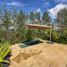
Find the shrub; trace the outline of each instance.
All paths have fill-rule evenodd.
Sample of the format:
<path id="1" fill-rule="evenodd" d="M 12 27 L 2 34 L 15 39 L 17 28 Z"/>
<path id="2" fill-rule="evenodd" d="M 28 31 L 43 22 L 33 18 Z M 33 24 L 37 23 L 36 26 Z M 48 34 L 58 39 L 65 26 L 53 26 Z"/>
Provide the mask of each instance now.
<path id="1" fill-rule="evenodd" d="M 52 41 L 57 42 L 58 42 L 59 38 L 59 33 L 54 31 L 52 33 Z"/>
<path id="2" fill-rule="evenodd" d="M 28 31 L 27 29 L 26 38 L 27 40 L 31 40 L 33 35 L 32 34 L 33 32 L 30 28 Z"/>
<path id="3" fill-rule="evenodd" d="M 59 43 L 66 44 L 67 44 L 67 40 L 63 35 L 59 37 Z"/>

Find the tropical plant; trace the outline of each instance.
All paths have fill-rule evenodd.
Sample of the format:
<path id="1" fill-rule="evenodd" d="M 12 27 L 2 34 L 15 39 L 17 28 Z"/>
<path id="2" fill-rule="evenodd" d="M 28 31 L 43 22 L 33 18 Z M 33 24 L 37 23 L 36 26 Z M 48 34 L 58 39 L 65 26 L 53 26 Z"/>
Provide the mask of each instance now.
<path id="1" fill-rule="evenodd" d="M 0 44 L 0 67 L 3 67 L 3 63 L 5 63 L 9 64 L 10 62 L 6 60 L 5 59 L 5 58 L 11 51 L 9 47 L 11 47 L 7 44 L 9 43 L 4 43 L 6 44 Z"/>

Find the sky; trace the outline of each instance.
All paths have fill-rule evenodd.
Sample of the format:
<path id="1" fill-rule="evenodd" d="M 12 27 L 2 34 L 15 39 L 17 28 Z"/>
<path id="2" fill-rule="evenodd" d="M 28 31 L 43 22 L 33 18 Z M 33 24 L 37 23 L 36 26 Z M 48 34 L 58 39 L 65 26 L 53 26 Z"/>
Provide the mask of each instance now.
<path id="1" fill-rule="evenodd" d="M 9 9 L 13 9 L 12 8 L 14 5 L 18 10 L 22 9 L 26 12 L 30 13 L 31 11 L 35 11 L 33 12 L 37 11 L 43 13 L 45 11 L 49 10 L 59 4 L 64 3 L 62 4 L 67 4 L 67 0 L 6 0 L 6 4 Z M 4 0 L 0 0 L 0 8 L 3 4 Z"/>

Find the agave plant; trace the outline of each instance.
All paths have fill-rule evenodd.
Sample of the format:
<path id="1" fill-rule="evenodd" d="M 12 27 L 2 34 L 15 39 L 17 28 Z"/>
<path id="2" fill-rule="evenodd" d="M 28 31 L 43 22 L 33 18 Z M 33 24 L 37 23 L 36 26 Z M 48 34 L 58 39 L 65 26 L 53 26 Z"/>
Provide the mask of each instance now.
<path id="1" fill-rule="evenodd" d="M 1 44 L 0 47 L 0 67 L 2 67 L 2 64 L 5 63 L 9 64 L 9 61 L 5 60 L 5 57 L 11 52 L 10 47 L 8 44 Z"/>

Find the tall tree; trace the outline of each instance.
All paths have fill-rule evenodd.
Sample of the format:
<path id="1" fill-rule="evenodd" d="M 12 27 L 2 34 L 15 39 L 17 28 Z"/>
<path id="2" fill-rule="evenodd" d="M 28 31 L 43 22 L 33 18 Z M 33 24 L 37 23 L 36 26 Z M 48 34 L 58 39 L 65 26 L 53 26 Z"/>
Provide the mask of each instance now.
<path id="1" fill-rule="evenodd" d="M 20 12 L 18 15 L 17 21 L 18 25 L 18 29 L 21 30 L 24 28 L 25 22 L 24 23 L 25 19 L 25 15 L 21 9 Z"/>
<path id="2" fill-rule="evenodd" d="M 40 12 L 36 12 L 35 14 L 36 18 L 37 19 L 35 19 L 38 24 L 41 24 L 41 17 Z"/>
<path id="3" fill-rule="evenodd" d="M 32 22 L 32 25 L 35 21 L 35 16 L 34 12 L 31 12 L 30 14 L 30 18 Z"/>
<path id="4" fill-rule="evenodd" d="M 4 10 L 4 14 L 2 20 L 3 18 L 3 25 L 7 31 L 8 29 L 9 31 L 9 27 L 11 26 L 11 19 L 10 12 L 8 10 Z"/>
<path id="5" fill-rule="evenodd" d="M 46 12 L 48 11 L 44 12 L 42 18 L 43 24 L 50 24 L 50 18 L 48 12 Z"/>
<path id="6" fill-rule="evenodd" d="M 26 31 L 25 24 L 25 14 L 21 9 L 20 12 L 17 17 L 17 22 L 18 26 L 17 30 L 18 34 L 17 32 L 17 36 L 19 40 L 19 41 L 23 41 L 25 37 L 25 31 L 26 33 L 25 29 Z"/>
<path id="7" fill-rule="evenodd" d="M 11 15 L 8 9 L 7 9 L 3 11 L 5 12 L 4 13 L 2 18 L 3 22 L 3 31 L 4 29 L 3 34 L 3 36 L 4 38 L 0 40 L 8 41 L 9 42 L 11 35 L 10 37 L 10 33 L 12 26 L 11 28 L 12 24 L 11 19 Z"/>
<path id="8" fill-rule="evenodd" d="M 57 22 L 58 26 L 62 29 L 60 30 L 62 35 L 63 32 L 65 28 L 66 30 L 67 28 L 67 9 L 63 8 L 65 9 L 60 10 L 57 15 Z"/>
<path id="9" fill-rule="evenodd" d="M 18 14 L 16 8 L 14 6 L 12 14 L 12 20 L 14 28 L 14 31 L 17 31 L 18 24 L 17 23 L 17 18 Z"/>

